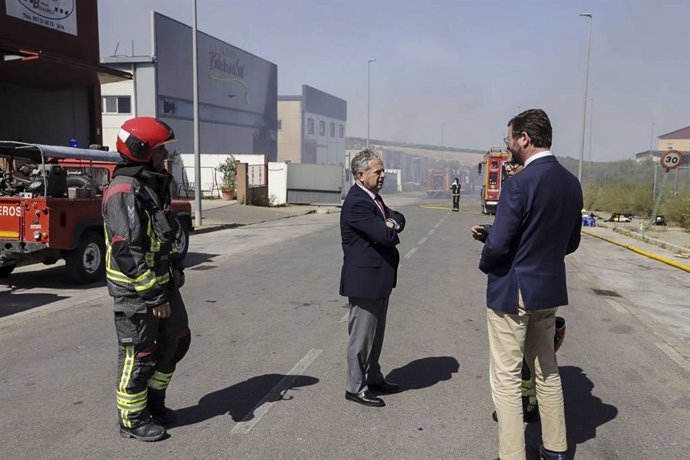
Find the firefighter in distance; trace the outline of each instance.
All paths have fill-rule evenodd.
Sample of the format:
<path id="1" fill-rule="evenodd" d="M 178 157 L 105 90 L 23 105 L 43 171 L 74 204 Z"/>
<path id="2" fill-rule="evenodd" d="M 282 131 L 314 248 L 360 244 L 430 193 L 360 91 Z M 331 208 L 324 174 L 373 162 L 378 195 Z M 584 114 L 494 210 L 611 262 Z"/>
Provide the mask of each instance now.
<path id="1" fill-rule="evenodd" d="M 452 211 L 459 212 L 459 206 L 461 191 L 461 185 L 458 178 L 456 177 L 451 185 L 452 199 Z"/>

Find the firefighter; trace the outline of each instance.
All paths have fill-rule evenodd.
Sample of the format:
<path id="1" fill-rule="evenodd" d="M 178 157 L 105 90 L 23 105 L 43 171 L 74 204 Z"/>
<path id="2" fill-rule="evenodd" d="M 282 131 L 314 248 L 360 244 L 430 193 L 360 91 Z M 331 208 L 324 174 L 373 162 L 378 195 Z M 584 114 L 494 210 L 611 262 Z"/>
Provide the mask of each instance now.
<path id="1" fill-rule="evenodd" d="M 175 138 L 172 128 L 160 120 L 148 117 L 138 117 L 126 121 L 120 129 L 117 140 L 117 149 L 123 161 L 116 166 L 112 180 L 103 197 L 103 212 L 107 250 L 106 255 L 106 274 L 108 290 L 114 301 L 114 317 L 118 343 L 118 360 L 116 388 L 116 402 L 121 436 L 142 441 L 158 441 L 166 435 L 165 425 L 173 424 L 176 414 L 165 406 L 165 396 L 177 364 L 185 356 L 190 344 L 190 334 L 186 309 L 179 292 L 184 280 L 182 262 L 175 251 L 175 242 L 181 235 L 180 223 L 171 211 L 170 183 L 173 177 L 163 168 L 163 161 L 167 156 L 166 144 L 174 142 Z"/>
<path id="2" fill-rule="evenodd" d="M 459 212 L 459 205 L 461 189 L 461 185 L 458 178 L 456 177 L 451 185 L 452 196 L 453 202 L 453 206 L 452 211 Z"/>

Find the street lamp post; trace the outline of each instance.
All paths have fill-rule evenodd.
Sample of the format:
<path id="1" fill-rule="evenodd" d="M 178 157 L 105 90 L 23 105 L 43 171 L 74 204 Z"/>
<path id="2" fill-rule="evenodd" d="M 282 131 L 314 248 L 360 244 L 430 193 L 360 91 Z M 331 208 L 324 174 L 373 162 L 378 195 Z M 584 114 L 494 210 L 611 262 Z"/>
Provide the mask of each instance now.
<path id="1" fill-rule="evenodd" d="M 587 107 L 588 85 L 589 64 L 591 40 L 592 17 L 592 13 L 581 13 L 580 16 L 589 18 L 588 24 L 589 24 L 588 40 L 585 70 L 584 100 L 581 140 L 581 148 L 578 169 L 578 180 L 582 183 L 582 169 L 585 144 L 585 137 L 586 119 Z"/>
<path id="2" fill-rule="evenodd" d="M 593 127 L 593 98 L 589 98 L 590 108 L 590 113 L 589 136 L 589 147 L 588 152 L 589 150 L 588 159 L 590 171 L 591 174 L 592 160 L 592 149 Z"/>
<path id="3" fill-rule="evenodd" d="M 367 64 L 367 135 L 366 148 L 368 149 L 370 145 L 370 64 L 376 61 L 376 59 L 368 59 Z"/>
<path id="4" fill-rule="evenodd" d="M 442 124 L 441 127 L 441 151 L 440 155 L 442 161 L 443 160 L 444 154 L 444 132 L 445 124 Z"/>
<path id="5" fill-rule="evenodd" d="M 193 33 L 192 37 L 193 59 L 193 125 L 194 143 L 193 147 L 194 153 L 194 164 L 195 200 L 194 204 L 195 226 L 200 227 L 202 223 L 201 188 L 201 169 L 199 121 L 199 103 L 198 80 L 198 63 L 197 40 L 197 1 L 193 0 L 193 25 L 192 29 Z"/>

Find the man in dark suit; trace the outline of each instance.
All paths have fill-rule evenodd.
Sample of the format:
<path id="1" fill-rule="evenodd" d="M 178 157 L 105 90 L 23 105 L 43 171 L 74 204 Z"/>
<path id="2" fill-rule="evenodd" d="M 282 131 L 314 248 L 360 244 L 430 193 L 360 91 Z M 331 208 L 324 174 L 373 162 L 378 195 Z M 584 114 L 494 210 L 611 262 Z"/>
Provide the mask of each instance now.
<path id="1" fill-rule="evenodd" d="M 557 307 L 568 304 L 564 256 L 577 250 L 580 240 L 582 193 L 578 180 L 560 164 L 550 151 L 552 134 L 551 124 L 544 110 L 532 109 L 521 113 L 510 120 L 505 141 L 516 163 L 524 166 L 524 170 L 504 182 L 493 227 L 472 226 L 473 237 L 485 242 L 478 268 L 488 274 L 487 293 L 487 318 L 490 352 L 490 381 L 499 424 L 499 451 L 501 459 L 526 459 L 520 384 L 523 355 L 533 372 L 542 426 L 543 445 L 539 449 L 543 459 L 566 460 L 567 444 L 562 387 L 554 348 L 555 318 Z"/>
<path id="2" fill-rule="evenodd" d="M 351 170 L 356 180 L 344 201 L 340 217 L 341 237 L 344 256 L 341 274 L 340 294 L 348 297 L 350 309 L 349 315 L 347 356 L 348 372 L 345 398 L 364 405 L 378 407 L 385 405 L 384 401 L 371 392 L 389 394 L 401 391 L 399 386 L 384 380 L 379 363 L 384 336 L 389 296 L 396 283 L 399 256 L 396 246 L 399 242 L 398 233 L 404 229 L 405 219 L 402 214 L 386 207 L 379 194 L 383 185 L 385 172 L 380 155 L 368 149 L 358 153 L 351 161 Z"/>

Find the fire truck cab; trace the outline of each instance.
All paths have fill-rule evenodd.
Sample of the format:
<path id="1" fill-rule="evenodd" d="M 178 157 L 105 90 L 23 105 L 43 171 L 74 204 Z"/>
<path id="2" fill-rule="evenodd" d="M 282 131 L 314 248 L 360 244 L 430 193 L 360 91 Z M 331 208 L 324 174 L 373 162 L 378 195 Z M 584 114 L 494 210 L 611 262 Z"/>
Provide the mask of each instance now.
<path id="1" fill-rule="evenodd" d="M 480 194 L 482 209 L 483 214 L 495 214 L 497 205 L 499 200 L 503 182 L 507 177 L 504 164 L 510 161 L 511 157 L 510 153 L 501 151 L 501 149 L 493 146 L 484 156 L 483 160 L 478 166 L 478 172 L 483 178 Z"/>

